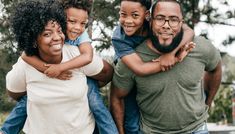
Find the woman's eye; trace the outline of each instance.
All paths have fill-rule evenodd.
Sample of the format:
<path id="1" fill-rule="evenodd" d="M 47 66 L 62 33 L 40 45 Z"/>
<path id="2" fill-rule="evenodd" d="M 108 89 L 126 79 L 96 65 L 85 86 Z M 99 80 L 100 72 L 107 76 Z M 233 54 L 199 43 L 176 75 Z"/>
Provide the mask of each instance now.
<path id="1" fill-rule="evenodd" d="M 48 37 L 50 36 L 50 33 L 44 33 L 43 36 Z"/>
<path id="2" fill-rule="evenodd" d="M 57 32 L 61 34 L 62 33 L 63 33 L 61 29 Z"/>

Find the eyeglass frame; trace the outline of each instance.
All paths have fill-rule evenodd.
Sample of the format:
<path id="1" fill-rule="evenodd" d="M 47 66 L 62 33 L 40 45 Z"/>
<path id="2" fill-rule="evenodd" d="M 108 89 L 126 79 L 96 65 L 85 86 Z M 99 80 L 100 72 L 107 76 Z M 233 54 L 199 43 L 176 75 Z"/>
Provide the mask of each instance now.
<path id="1" fill-rule="evenodd" d="M 174 16 L 172 16 L 166 17 L 162 15 L 158 15 L 154 17 L 153 18 L 152 20 L 155 21 L 157 20 L 157 17 L 159 16 L 163 18 L 164 18 L 164 23 L 161 25 L 160 25 L 156 22 L 155 23 L 156 25 L 161 26 L 165 25 L 166 22 L 168 22 L 168 25 L 173 28 L 178 26 L 181 22 L 184 22 L 184 20 L 179 18 L 180 17 Z M 171 22 L 170 24 L 171 18 L 177 18 L 178 19 L 178 23 L 176 25 L 172 26 Z"/>

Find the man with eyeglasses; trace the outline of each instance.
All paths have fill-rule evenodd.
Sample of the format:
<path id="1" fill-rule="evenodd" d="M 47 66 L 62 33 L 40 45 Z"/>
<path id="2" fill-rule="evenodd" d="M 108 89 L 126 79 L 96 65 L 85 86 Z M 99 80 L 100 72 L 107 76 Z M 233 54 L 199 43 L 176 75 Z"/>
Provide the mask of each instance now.
<path id="1" fill-rule="evenodd" d="M 140 123 L 141 133 L 148 134 L 208 134 L 206 123 L 208 116 L 208 111 L 214 97 L 219 87 L 221 80 L 221 60 L 219 52 L 211 43 L 211 42 L 201 37 L 195 37 L 193 41 L 197 44 L 193 50 L 186 57 L 182 62 L 178 63 L 169 71 L 142 77 L 136 75 L 121 62 L 116 65 L 115 72 L 113 79 L 113 87 L 111 91 L 111 109 L 119 131 L 123 129 L 123 117 L 124 119 L 123 99 L 134 86 L 136 86 L 137 92 L 137 102 L 140 109 L 141 117 Z M 182 26 L 183 20 L 183 16 L 180 4 L 175 0 L 159 0 L 152 6 L 152 18 L 151 23 L 152 37 L 141 44 L 136 48 L 136 51 L 144 61 L 150 61 L 158 57 L 162 54 L 172 51 L 177 47 L 183 36 Z M 208 96 L 204 97 L 204 90 L 208 91 Z"/>

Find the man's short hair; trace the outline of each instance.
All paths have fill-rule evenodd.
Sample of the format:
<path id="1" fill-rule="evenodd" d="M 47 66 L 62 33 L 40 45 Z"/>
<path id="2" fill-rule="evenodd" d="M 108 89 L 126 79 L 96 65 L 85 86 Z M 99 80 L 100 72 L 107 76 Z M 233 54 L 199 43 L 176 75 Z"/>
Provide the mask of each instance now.
<path id="1" fill-rule="evenodd" d="M 172 2 L 178 4 L 180 7 L 180 11 L 181 9 L 182 16 L 184 16 L 184 12 L 182 4 L 177 0 L 156 0 L 156 2 L 154 2 L 154 3 L 151 10 L 151 16 L 153 19 L 154 15 L 153 17 L 154 13 L 154 9 L 155 9 L 157 4 L 160 2 Z"/>

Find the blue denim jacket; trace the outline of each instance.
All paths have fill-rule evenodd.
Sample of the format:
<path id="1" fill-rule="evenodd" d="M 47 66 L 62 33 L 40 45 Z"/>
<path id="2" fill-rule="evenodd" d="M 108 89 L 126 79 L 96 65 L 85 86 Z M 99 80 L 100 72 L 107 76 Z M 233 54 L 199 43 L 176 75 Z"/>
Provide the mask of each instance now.
<path id="1" fill-rule="evenodd" d="M 87 30 L 85 31 L 78 37 L 74 40 L 71 40 L 67 39 L 66 38 L 65 43 L 71 45 L 78 46 L 83 43 L 86 42 L 90 42 L 91 44 L 91 40 L 87 32 Z"/>
<path id="2" fill-rule="evenodd" d="M 112 36 L 112 43 L 114 47 L 115 53 L 116 54 L 115 59 L 120 58 L 126 55 L 128 55 L 135 52 L 135 48 L 140 44 L 147 38 L 145 37 L 136 35 L 130 36 L 125 35 L 125 33 L 120 25 L 118 25 L 115 29 Z"/>

